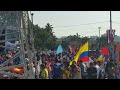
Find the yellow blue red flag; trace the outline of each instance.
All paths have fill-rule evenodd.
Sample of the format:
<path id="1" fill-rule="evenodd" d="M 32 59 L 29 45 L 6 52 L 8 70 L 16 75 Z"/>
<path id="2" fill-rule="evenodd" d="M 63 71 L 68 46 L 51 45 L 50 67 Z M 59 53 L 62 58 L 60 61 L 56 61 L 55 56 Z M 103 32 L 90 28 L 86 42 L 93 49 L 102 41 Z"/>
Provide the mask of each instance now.
<path id="1" fill-rule="evenodd" d="M 70 64 L 71 66 L 72 64 L 73 61 L 77 62 L 79 58 L 84 62 L 85 62 L 89 61 L 88 52 L 88 42 L 86 42 L 79 50 L 74 58 L 75 59 L 71 61 Z"/>

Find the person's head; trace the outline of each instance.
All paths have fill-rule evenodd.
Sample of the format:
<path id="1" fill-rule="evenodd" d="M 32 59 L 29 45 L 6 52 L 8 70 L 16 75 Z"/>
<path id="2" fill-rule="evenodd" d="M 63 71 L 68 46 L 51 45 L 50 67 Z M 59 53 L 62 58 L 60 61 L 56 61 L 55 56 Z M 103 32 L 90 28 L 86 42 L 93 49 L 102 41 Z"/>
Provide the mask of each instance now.
<path id="1" fill-rule="evenodd" d="M 45 64 L 42 64 L 40 65 L 41 69 L 45 69 Z"/>
<path id="2" fill-rule="evenodd" d="M 68 67 L 69 66 L 69 62 L 65 62 L 65 67 Z"/>
<path id="3" fill-rule="evenodd" d="M 58 63 L 58 59 L 54 61 L 56 62 L 54 63 Z"/>
<path id="4" fill-rule="evenodd" d="M 73 65 L 77 65 L 78 64 L 74 61 L 73 60 Z"/>
<path id="5" fill-rule="evenodd" d="M 58 60 L 58 63 L 62 63 L 62 60 Z"/>
<path id="6" fill-rule="evenodd" d="M 93 67 L 95 65 L 92 63 L 90 63 L 90 67 Z"/>
<path id="7" fill-rule="evenodd" d="M 46 62 L 45 60 L 44 65 L 47 66 L 48 64 L 47 60 Z"/>
<path id="8" fill-rule="evenodd" d="M 101 63 L 99 60 L 97 63 L 100 67 Z"/>
<path id="9" fill-rule="evenodd" d="M 113 59 L 110 59 L 110 62 L 113 62 Z"/>

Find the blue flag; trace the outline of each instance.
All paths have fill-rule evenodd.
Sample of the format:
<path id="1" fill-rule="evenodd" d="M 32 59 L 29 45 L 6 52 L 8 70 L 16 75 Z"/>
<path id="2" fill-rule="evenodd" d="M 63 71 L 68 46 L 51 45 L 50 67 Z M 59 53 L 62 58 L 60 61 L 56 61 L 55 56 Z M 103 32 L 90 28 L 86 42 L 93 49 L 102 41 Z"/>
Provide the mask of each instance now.
<path id="1" fill-rule="evenodd" d="M 63 51 L 62 47 L 63 46 L 59 45 L 56 52 L 57 52 L 57 54 L 64 52 Z"/>

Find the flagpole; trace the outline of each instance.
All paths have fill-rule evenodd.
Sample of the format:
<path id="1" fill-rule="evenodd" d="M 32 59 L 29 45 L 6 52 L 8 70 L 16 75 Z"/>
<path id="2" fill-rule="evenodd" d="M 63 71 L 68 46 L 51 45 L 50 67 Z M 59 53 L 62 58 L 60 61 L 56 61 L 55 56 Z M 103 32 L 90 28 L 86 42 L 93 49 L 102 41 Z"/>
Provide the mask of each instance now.
<path id="1" fill-rule="evenodd" d="M 112 19 L 111 10 L 110 12 L 110 46 L 113 47 L 111 40 L 111 36 L 112 28 Z M 112 51 L 113 53 L 113 50 Z"/>
<path id="2" fill-rule="evenodd" d="M 110 29 L 112 32 L 112 15 L 110 10 Z"/>

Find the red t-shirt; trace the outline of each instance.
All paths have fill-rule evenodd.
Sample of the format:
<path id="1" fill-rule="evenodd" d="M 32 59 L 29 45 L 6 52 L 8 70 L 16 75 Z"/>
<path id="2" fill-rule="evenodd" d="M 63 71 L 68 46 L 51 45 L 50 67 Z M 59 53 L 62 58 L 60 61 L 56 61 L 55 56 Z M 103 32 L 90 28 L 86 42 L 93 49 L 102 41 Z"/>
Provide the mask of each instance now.
<path id="1" fill-rule="evenodd" d="M 54 65 L 54 61 L 51 61 L 50 63 L 50 67 L 52 65 Z"/>

